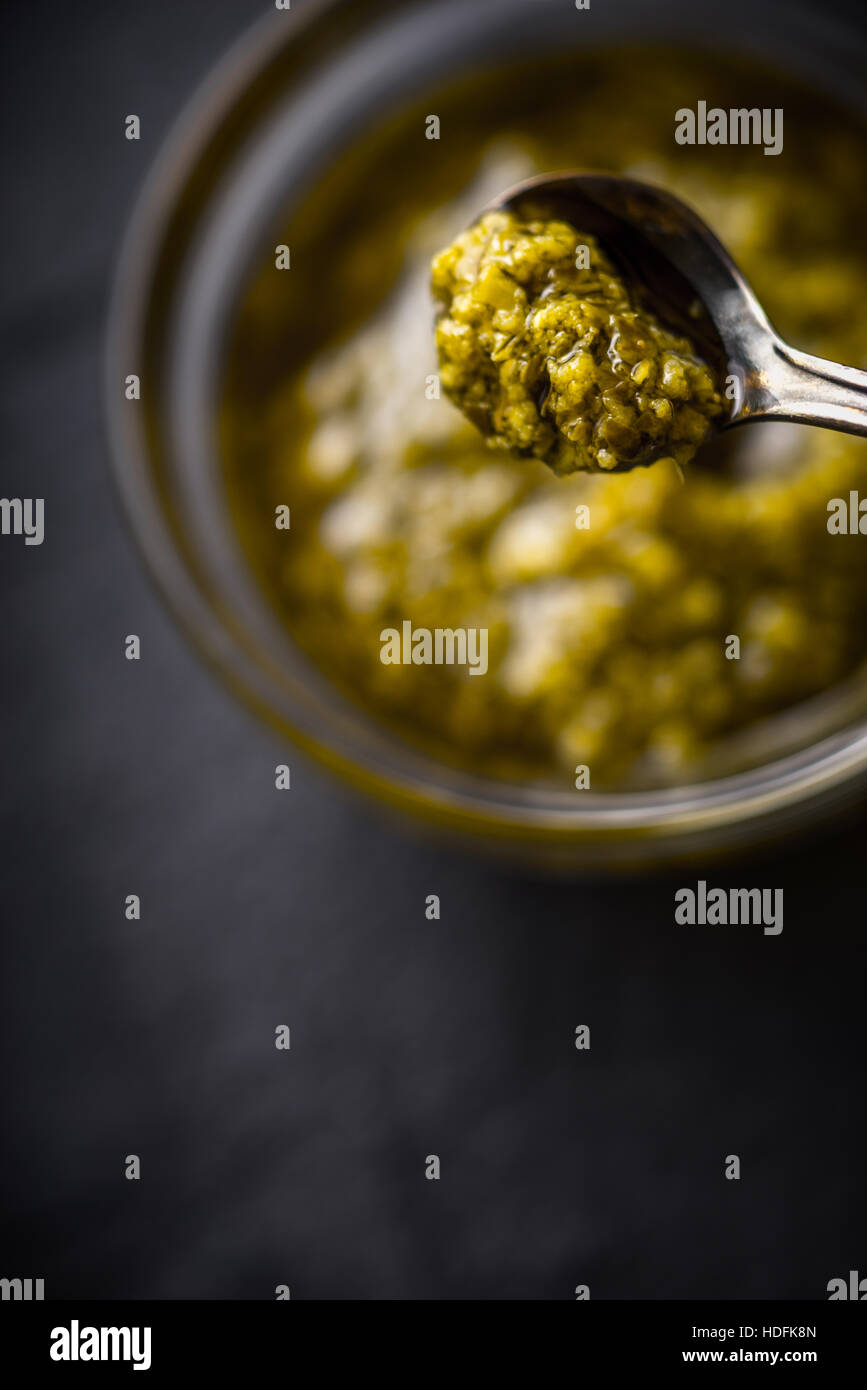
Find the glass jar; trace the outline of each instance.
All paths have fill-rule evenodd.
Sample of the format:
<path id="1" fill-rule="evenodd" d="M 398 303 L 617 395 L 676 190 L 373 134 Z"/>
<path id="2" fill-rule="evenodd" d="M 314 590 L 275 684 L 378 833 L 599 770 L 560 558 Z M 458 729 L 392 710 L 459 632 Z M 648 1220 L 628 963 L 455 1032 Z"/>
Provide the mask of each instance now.
<path id="1" fill-rule="evenodd" d="M 738 848 L 785 834 L 853 803 L 863 792 L 867 770 L 867 687 L 860 677 L 763 725 L 761 758 L 698 783 L 659 790 L 600 793 L 503 782 L 456 769 L 406 744 L 340 694 L 288 635 L 244 561 L 227 502 L 216 433 L 222 365 L 238 299 L 273 236 L 274 226 L 357 134 L 447 80 L 523 56 L 647 41 L 761 56 L 863 111 L 864 38 L 811 9 L 736 0 L 721 15 L 680 2 L 662 7 L 625 0 L 580 11 L 566 0 L 438 0 L 421 6 L 394 0 L 297 0 L 291 9 L 268 15 L 229 52 L 194 98 L 167 142 L 138 201 L 122 251 L 111 308 L 106 358 L 106 398 L 116 480 L 138 542 L 165 598 L 194 643 L 226 683 L 270 723 L 357 788 L 454 836 L 567 868 L 637 866 Z M 126 400 L 122 383 L 133 372 L 141 379 L 141 401 Z"/>

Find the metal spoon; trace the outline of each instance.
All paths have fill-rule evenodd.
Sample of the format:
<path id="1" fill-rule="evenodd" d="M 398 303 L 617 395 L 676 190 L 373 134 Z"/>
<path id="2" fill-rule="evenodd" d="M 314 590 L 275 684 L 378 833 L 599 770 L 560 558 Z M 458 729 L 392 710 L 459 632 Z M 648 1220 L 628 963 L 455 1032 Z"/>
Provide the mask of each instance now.
<path id="1" fill-rule="evenodd" d="M 812 356 L 785 344 L 772 327 L 756 297 L 723 246 L 693 209 L 664 189 L 631 178 L 592 173 L 570 172 L 531 178 L 508 190 L 485 211 L 509 210 L 532 216 L 556 217 L 597 238 L 614 261 L 641 290 L 660 319 L 690 337 L 705 360 L 732 383 L 732 411 L 721 430 L 750 421 L 780 420 L 806 423 L 867 437 L 867 372 Z"/>

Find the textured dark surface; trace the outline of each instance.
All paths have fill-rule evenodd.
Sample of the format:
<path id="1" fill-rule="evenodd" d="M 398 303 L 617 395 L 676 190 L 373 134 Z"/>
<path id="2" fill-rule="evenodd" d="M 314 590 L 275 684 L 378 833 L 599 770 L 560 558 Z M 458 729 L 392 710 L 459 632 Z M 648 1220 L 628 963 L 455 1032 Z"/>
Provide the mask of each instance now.
<path id="1" fill-rule="evenodd" d="M 280 749 L 196 662 L 152 592 L 121 520 L 108 479 L 99 394 L 99 362 L 109 270 L 135 188 L 179 106 L 232 36 L 262 8 L 245 0 L 61 6 L 34 1 L 4 13 L 2 495 L 46 497 L 45 545 L 0 539 L 2 579 L 2 1223 L 0 1276 L 45 1277 L 48 1297 L 272 1298 L 276 1283 L 290 1283 L 293 1297 L 569 1298 L 580 1281 L 597 1297 L 824 1297 L 828 1279 L 865 1265 L 863 817 L 860 825 L 710 879 L 785 888 L 786 928 L 776 940 L 753 928 L 675 928 L 672 890 L 700 876 L 552 884 L 409 840 L 294 754 L 291 794 L 272 787 Z M 140 146 L 122 139 L 126 111 L 146 116 Z M 142 635 L 143 661 L 123 660 L 125 633 Z M 124 920 L 124 895 L 142 895 L 143 921 Z M 274 1026 L 291 1024 L 292 1052 L 274 1050 Z M 126 1154 L 142 1155 L 142 1182 L 124 1180 Z M 592 1051 L 574 1051 L 574 1027 L 591 1024 Z M 726 1154 L 741 1155 L 743 1180 L 723 1180 Z M 425 921 L 424 897 L 441 894 L 442 922 Z M 443 1160 L 439 1184 L 422 1176 L 427 1153 Z"/>

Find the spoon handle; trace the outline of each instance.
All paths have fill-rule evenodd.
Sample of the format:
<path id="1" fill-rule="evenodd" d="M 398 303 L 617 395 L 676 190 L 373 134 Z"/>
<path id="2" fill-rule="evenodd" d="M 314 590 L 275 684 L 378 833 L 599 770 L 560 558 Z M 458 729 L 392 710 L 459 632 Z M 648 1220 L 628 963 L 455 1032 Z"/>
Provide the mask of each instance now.
<path id="1" fill-rule="evenodd" d="M 816 425 L 867 437 L 867 372 L 810 355 L 793 348 L 774 336 L 761 368 L 747 384 L 744 402 L 736 420 L 778 419 Z"/>

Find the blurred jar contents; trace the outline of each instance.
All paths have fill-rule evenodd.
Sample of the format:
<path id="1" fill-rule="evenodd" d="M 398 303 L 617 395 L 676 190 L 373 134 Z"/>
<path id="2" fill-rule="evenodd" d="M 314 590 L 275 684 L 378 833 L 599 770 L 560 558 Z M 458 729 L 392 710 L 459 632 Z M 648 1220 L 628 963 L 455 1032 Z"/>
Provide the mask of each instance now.
<path id="1" fill-rule="evenodd" d="M 575 166 L 618 170 L 662 184 L 696 206 L 739 262 L 783 335 L 805 350 L 867 366 L 867 253 L 859 233 L 865 210 L 864 137 L 851 115 L 771 74 L 685 55 L 624 53 L 551 64 L 518 83 L 506 74 L 436 97 L 443 139 L 425 143 L 421 107 L 366 138 L 328 173 L 283 238 L 292 245 L 292 272 L 263 266 L 240 309 L 226 381 L 222 434 L 234 512 L 247 555 L 291 632 L 332 680 L 390 725 L 447 761 L 498 776 L 570 785 L 576 764 L 590 766 L 593 787 L 681 781 L 728 735 L 827 688 L 853 671 L 865 653 L 867 555 L 859 536 L 830 535 L 827 502 L 864 483 L 867 453 L 863 440 L 776 423 L 710 440 L 682 476 L 671 459 L 625 474 L 579 473 L 557 480 L 544 464 L 492 450 L 438 388 L 429 281 L 430 259 L 505 187 L 537 171 Z M 749 105 L 748 91 L 760 79 L 769 102 L 786 109 L 786 149 L 771 162 L 755 147 L 678 147 L 672 139 L 672 111 L 700 92 L 721 107 Z M 382 665 L 379 634 L 408 621 L 419 628 L 479 628 L 488 631 L 488 671 L 475 681 L 459 666 Z M 292 533 L 274 529 L 274 507 L 292 504 Z"/>

